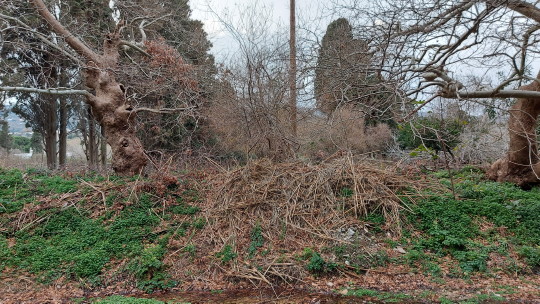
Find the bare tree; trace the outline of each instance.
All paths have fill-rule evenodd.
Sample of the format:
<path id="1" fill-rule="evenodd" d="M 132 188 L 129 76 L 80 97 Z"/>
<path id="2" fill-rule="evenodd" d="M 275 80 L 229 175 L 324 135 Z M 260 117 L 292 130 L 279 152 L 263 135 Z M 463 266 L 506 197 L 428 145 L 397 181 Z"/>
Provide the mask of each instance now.
<path id="1" fill-rule="evenodd" d="M 296 100 L 292 106 L 292 89 L 291 84 L 290 53 L 287 47 L 289 43 L 286 29 L 276 28 L 272 21 L 268 12 L 269 8 L 264 6 L 259 1 L 247 7 L 239 7 L 240 16 L 234 20 L 226 20 L 222 19 L 222 23 L 233 37 L 238 46 L 238 50 L 224 69 L 220 73 L 223 89 L 222 93 L 212 105 L 210 116 L 223 144 L 228 149 L 248 155 L 267 156 L 279 160 L 287 159 L 292 155 L 293 145 L 291 122 L 292 110 L 296 108 Z"/>
<path id="2" fill-rule="evenodd" d="M 538 57 L 540 10 L 534 2 L 513 0 L 505 1 L 494 0 L 476 1 L 379 0 L 366 4 L 356 0 L 340 7 L 357 20 L 357 29 L 379 39 L 370 44 L 370 50 L 378 64 L 379 73 L 387 79 L 392 80 L 408 99 L 421 103 L 407 118 L 419 111 L 436 98 L 471 100 L 482 103 L 491 98 L 517 98 L 510 111 L 509 122 L 510 143 L 507 156 L 494 163 L 488 173 L 489 177 L 498 181 L 508 181 L 523 186 L 539 183 L 540 162 L 536 140 L 537 117 L 540 113 L 540 74 L 533 76 L 531 72 Z M 500 82 L 492 86 L 473 86 L 468 80 L 473 73 L 498 73 L 504 76 Z"/>

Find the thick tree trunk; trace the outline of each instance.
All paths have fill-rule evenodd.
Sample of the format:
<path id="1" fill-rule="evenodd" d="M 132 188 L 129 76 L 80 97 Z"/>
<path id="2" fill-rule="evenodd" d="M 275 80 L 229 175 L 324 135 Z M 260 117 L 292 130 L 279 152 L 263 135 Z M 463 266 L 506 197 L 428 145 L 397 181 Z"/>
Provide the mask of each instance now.
<path id="1" fill-rule="evenodd" d="M 501 182 L 509 182 L 514 183 L 521 187 L 527 188 L 540 183 L 540 159 L 538 154 L 537 137 L 536 131 L 537 125 L 537 120 L 540 113 L 540 98 L 522 98 L 517 100 L 510 110 L 510 114 L 508 126 L 510 141 L 509 146 L 509 150 L 506 157 L 495 162 L 488 171 L 488 178 Z M 540 85 L 536 80 L 532 83 L 519 89 L 533 91 L 540 91 Z M 540 72 L 537 77 L 540 77 Z"/>
<path id="2" fill-rule="evenodd" d="M 107 135 L 106 140 L 111 147 L 112 151 L 112 168 L 117 174 L 124 175 L 130 175 L 139 174 L 146 165 L 147 159 L 142 145 L 140 141 L 136 136 L 134 126 L 135 114 L 132 107 L 127 102 L 124 91 L 123 86 L 116 82 L 114 75 L 110 72 L 110 68 L 100 67 L 87 69 L 86 76 L 87 86 L 95 90 L 97 100 L 89 103 L 92 108 L 92 113 Z"/>

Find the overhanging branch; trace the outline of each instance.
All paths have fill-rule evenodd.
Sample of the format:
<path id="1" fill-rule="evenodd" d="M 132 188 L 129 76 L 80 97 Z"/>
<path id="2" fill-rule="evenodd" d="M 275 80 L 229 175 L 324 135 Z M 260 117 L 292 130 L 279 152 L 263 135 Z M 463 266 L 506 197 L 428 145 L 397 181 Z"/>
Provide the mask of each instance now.
<path id="1" fill-rule="evenodd" d="M 69 52 L 65 49 L 61 47 L 42 34 L 19 19 L 17 18 L 2 14 L 0 14 L 0 18 L 13 21 L 14 22 L 18 24 L 24 30 L 32 33 L 39 39 L 46 44 L 61 52 L 75 62 L 76 62 L 81 65 L 82 65 L 82 61 Z"/>
<path id="2" fill-rule="evenodd" d="M 532 4 L 525 1 L 515 0 L 499 1 L 501 0 L 488 0 L 487 2 L 494 5 L 499 5 L 501 4 L 506 6 L 510 9 L 515 11 L 535 21 L 540 23 L 540 9 L 536 5 L 538 4 Z"/>
<path id="3" fill-rule="evenodd" d="M 528 99 L 536 98 L 540 99 L 540 91 L 513 90 L 504 90 L 498 91 L 494 90 L 482 91 L 466 91 L 462 90 L 457 92 L 446 92 L 439 96 L 446 98 L 530 98 Z"/>
<path id="4" fill-rule="evenodd" d="M 93 96 L 91 93 L 85 90 L 81 90 L 62 88 L 58 88 L 42 89 L 26 87 L 18 87 L 0 86 L 0 91 L 13 92 L 41 93 L 56 95 L 78 95 Z"/>
<path id="5" fill-rule="evenodd" d="M 88 98 L 85 101 L 91 105 L 95 105 L 99 103 L 98 99 L 93 94 L 88 91 L 84 90 L 80 90 L 64 88 L 56 88 L 44 89 L 25 87 L 18 87 L 0 86 L 0 91 L 11 92 L 39 93 L 45 94 L 58 95 L 82 95 Z"/>

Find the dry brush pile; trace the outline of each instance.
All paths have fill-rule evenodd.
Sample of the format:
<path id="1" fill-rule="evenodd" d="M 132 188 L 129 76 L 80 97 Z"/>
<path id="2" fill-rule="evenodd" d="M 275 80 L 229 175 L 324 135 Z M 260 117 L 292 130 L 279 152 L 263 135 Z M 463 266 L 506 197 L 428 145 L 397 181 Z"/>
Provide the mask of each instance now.
<path id="1" fill-rule="evenodd" d="M 210 258 L 218 256 L 225 250 L 234 251 L 234 261 L 227 268 L 215 258 L 213 265 L 222 270 L 229 276 L 238 277 L 269 283 L 272 277 L 289 281 L 293 278 L 301 280 L 303 268 L 294 264 L 294 257 L 301 253 L 304 248 L 310 247 L 317 250 L 332 244 L 348 243 L 339 232 L 349 228 L 364 229 L 367 223 L 365 218 L 369 213 L 378 212 L 384 216 L 387 230 L 399 235 L 401 228 L 401 217 L 409 208 L 402 197 L 422 186 L 419 182 L 405 177 L 397 167 L 366 161 L 356 161 L 350 156 L 339 156 L 319 164 L 309 164 L 301 162 L 285 163 L 274 163 L 269 160 L 257 160 L 237 169 L 214 176 L 209 183 L 209 193 L 202 209 L 208 223 L 200 234 L 193 239 L 194 243 L 204 245 Z M 256 257 L 250 253 L 256 229 L 265 241 L 258 252 L 265 252 Z"/>

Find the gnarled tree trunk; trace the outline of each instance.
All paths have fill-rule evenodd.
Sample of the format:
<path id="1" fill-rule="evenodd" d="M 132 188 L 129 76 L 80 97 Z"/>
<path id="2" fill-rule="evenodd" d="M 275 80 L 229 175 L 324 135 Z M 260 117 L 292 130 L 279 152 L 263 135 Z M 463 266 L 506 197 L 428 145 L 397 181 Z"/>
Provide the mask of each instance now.
<path id="1" fill-rule="evenodd" d="M 509 146 L 509 150 L 505 158 L 497 160 L 491 167 L 488 172 L 488 178 L 501 182 L 509 182 L 514 183 L 521 187 L 527 188 L 540 183 L 540 159 L 538 153 L 536 127 L 537 129 L 537 120 L 540 113 L 540 98 L 519 98 L 510 110 L 510 114 L 508 126 L 510 141 Z M 520 88 L 521 90 L 536 91 L 540 91 L 540 83 L 534 80 L 532 83 Z M 540 74 L 536 78 L 540 78 Z"/>
<path id="2" fill-rule="evenodd" d="M 107 143 L 112 147 L 112 167 L 117 174 L 124 175 L 130 175 L 139 174 L 146 165 L 147 159 L 140 141 L 136 136 L 134 126 L 135 114 L 132 107 L 128 104 L 123 87 L 116 81 L 114 73 L 118 68 L 119 50 L 121 42 L 120 31 L 123 24 L 119 24 L 113 33 L 107 34 L 103 47 L 103 53 L 99 54 L 89 48 L 59 23 L 47 8 L 42 0 L 32 0 L 42 18 L 46 21 L 57 34 L 63 37 L 71 48 L 84 58 L 86 62 L 85 71 L 85 85 L 93 90 L 92 94 L 87 94 L 86 99 L 91 108 L 92 113 L 107 135 Z"/>
<path id="3" fill-rule="evenodd" d="M 107 137 L 107 143 L 111 146 L 112 152 L 112 167 L 116 173 L 123 175 L 130 175 L 139 174 L 146 165 L 147 159 L 142 145 L 139 139 L 136 137 L 134 125 L 135 115 L 132 108 L 127 102 L 123 86 L 116 81 L 110 67 L 106 66 L 109 60 L 105 60 L 105 64 L 88 67 L 86 73 L 86 85 L 94 90 L 96 99 L 89 102 L 95 118 L 105 130 Z M 117 50 L 117 44 L 119 41 L 118 36 L 117 39 L 111 39 L 107 41 L 105 47 Z M 108 55 L 110 60 L 116 62 L 117 51 Z"/>

